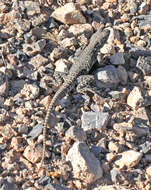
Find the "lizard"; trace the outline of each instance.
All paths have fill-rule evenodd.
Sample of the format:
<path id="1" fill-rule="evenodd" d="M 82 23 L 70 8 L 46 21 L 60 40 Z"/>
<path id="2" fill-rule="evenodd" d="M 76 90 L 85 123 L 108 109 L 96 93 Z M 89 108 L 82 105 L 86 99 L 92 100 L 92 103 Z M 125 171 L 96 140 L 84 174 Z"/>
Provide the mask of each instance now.
<path id="1" fill-rule="evenodd" d="M 64 94 L 70 92 L 73 88 L 74 90 L 76 83 L 77 85 L 78 77 L 85 76 L 84 79 L 84 80 L 91 80 L 91 76 L 90 78 L 88 77 L 92 75 L 88 75 L 90 70 L 94 64 L 94 60 L 96 60 L 96 58 L 94 58 L 94 53 L 98 47 L 98 45 L 99 43 L 102 47 L 108 38 L 110 33 L 110 30 L 108 29 L 104 29 L 103 32 L 101 26 L 91 37 L 88 45 L 83 49 L 81 53 L 74 58 L 74 62 L 71 67 L 67 76 L 66 76 L 62 85 L 57 91 L 53 97 L 48 107 L 46 115 L 44 122 L 43 129 L 43 142 L 42 155 L 40 167 L 41 168 L 43 164 L 45 158 L 46 144 L 46 132 L 49 119 L 50 115 L 53 110 L 53 109 L 56 104 L 56 102 L 64 96 Z"/>

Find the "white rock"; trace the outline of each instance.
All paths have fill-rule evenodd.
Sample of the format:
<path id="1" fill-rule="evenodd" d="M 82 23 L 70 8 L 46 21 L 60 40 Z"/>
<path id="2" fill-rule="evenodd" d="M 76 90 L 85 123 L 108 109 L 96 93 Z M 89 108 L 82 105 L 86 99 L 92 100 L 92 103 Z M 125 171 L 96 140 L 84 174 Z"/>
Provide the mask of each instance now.
<path id="1" fill-rule="evenodd" d="M 120 159 L 115 162 L 115 164 L 121 168 L 123 168 L 125 166 L 129 167 L 133 167 L 136 166 L 141 159 L 143 154 L 139 152 L 133 150 L 129 150 L 127 151 L 126 151 L 120 154 L 122 157 Z"/>
<path id="2" fill-rule="evenodd" d="M 136 108 L 139 102 L 139 101 L 143 100 L 142 94 L 140 88 L 135 86 L 128 96 L 127 100 L 127 104 L 133 108 L 134 110 Z"/>
<path id="3" fill-rule="evenodd" d="M 77 35 L 88 32 L 93 32 L 93 30 L 92 25 L 85 23 L 87 24 L 75 24 L 70 26 L 69 31 L 69 32 L 75 34 L 73 35 Z"/>
<path id="4" fill-rule="evenodd" d="M 68 68 L 69 62 L 65 59 L 60 59 L 55 62 L 55 67 L 56 65 L 55 71 L 60 72 L 65 72 L 63 73 L 68 72 Z"/>
<path id="5" fill-rule="evenodd" d="M 86 144 L 81 142 L 75 142 L 72 147 L 68 152 L 66 159 L 66 160 L 71 162 L 73 169 L 73 171 L 74 177 L 79 179 L 83 181 L 87 184 L 89 184 L 102 177 L 103 173 L 101 166 L 100 168 L 100 163 L 97 159 L 89 150 Z"/>

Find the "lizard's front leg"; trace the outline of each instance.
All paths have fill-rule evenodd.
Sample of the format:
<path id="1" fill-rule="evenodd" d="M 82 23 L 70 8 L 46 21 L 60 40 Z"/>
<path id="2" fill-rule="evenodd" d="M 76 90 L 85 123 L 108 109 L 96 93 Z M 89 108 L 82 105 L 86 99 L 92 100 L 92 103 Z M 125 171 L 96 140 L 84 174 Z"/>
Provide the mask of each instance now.
<path id="1" fill-rule="evenodd" d="M 90 92 L 94 94 L 99 94 L 97 89 L 96 86 L 96 80 L 94 76 L 95 75 L 83 75 L 79 76 L 77 80 L 78 84 L 76 89 L 78 93 L 84 94 L 85 98 L 86 102 L 85 100 L 85 105 L 89 105 L 90 101 L 90 97 L 87 94 L 87 92 Z"/>

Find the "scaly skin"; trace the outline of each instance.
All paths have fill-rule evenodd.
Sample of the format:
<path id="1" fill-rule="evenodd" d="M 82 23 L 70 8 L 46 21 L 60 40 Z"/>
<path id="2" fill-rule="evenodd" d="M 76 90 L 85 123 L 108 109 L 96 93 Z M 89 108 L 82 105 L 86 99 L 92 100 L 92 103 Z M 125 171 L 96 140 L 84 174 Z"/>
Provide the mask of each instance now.
<path id="1" fill-rule="evenodd" d="M 48 123 L 49 117 L 53 109 L 56 104 L 57 100 L 59 100 L 64 94 L 65 93 L 69 91 L 73 88 L 74 88 L 78 77 L 82 75 L 87 75 L 92 67 L 94 63 L 94 58 L 93 56 L 98 44 L 101 44 L 102 47 L 107 40 L 110 32 L 108 31 L 110 30 L 104 30 L 102 33 L 100 28 L 98 31 L 92 35 L 92 36 L 88 45 L 82 52 L 78 57 L 75 57 L 74 62 L 75 62 L 72 66 L 64 82 L 58 91 L 57 91 L 52 100 L 47 111 L 47 113 L 45 119 L 43 130 L 43 150 L 41 162 L 41 168 L 42 166 L 45 158 L 46 144 L 46 131 Z"/>

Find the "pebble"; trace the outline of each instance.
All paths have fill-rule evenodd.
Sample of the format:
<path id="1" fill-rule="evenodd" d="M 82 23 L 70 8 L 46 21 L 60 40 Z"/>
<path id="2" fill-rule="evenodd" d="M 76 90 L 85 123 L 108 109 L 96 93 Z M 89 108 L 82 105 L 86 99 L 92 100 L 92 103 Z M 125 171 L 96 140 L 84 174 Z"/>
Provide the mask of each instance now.
<path id="1" fill-rule="evenodd" d="M 40 91 L 39 87 L 35 84 L 25 84 L 22 90 L 21 91 L 21 95 L 27 100 L 34 99 L 38 97 L 39 95 L 39 91 Z"/>
<path id="2" fill-rule="evenodd" d="M 119 83 L 120 82 L 117 70 L 114 66 L 110 65 L 106 66 L 104 68 L 100 68 L 96 70 L 96 76 L 97 80 L 96 83 L 99 88 L 103 88 L 101 87 L 108 88 L 106 87 L 113 88 L 111 87 L 115 88 Z"/>
<path id="3" fill-rule="evenodd" d="M 5 178 L 0 177 L 0 189 L 3 190 L 18 190 L 18 188 L 16 184 L 14 182 L 13 178 L 9 177 L 5 177 Z"/>
<path id="4" fill-rule="evenodd" d="M 43 128 L 43 126 L 39 124 L 37 124 L 37 125 L 33 127 L 33 129 L 29 132 L 28 137 L 32 137 L 30 138 L 34 139 L 39 136 L 42 132 Z"/>
<path id="5" fill-rule="evenodd" d="M 124 65 L 125 63 L 125 61 L 124 56 L 122 52 L 117 52 L 119 53 L 116 53 L 110 57 L 110 62 L 114 65 Z"/>
<path id="6" fill-rule="evenodd" d="M 29 31 L 31 26 L 31 22 L 28 20 L 22 19 L 24 20 L 17 20 L 15 23 L 15 27 L 16 29 L 21 35 L 25 33 L 23 32 L 28 32 Z"/>
<path id="7" fill-rule="evenodd" d="M 40 7 L 38 2 L 30 1 L 24 1 L 26 2 L 22 1 L 18 1 L 20 2 L 14 2 L 13 4 L 13 8 L 19 12 L 19 10 L 22 10 L 24 12 L 26 9 L 26 14 L 30 17 L 31 17 L 37 14 L 40 14 Z"/>
<path id="8" fill-rule="evenodd" d="M 121 149 L 120 145 L 116 142 L 110 141 L 108 145 L 108 147 L 110 152 L 114 152 L 119 153 Z"/>
<path id="9" fill-rule="evenodd" d="M 105 44 L 100 50 L 101 53 L 104 54 L 114 54 L 115 53 L 115 49 L 113 45 L 109 44 Z"/>
<path id="10" fill-rule="evenodd" d="M 38 53 L 39 53 L 45 48 L 46 44 L 46 40 L 45 39 L 41 39 L 43 40 L 40 40 L 31 44 L 23 44 L 23 49 L 24 53 L 28 55 L 29 56 L 33 56 L 37 54 Z"/>
<path id="11" fill-rule="evenodd" d="M 128 80 L 128 74 L 126 70 L 123 66 L 119 65 L 117 69 L 118 74 L 120 82 L 122 85 L 126 85 Z"/>
<path id="12" fill-rule="evenodd" d="M 146 173 L 150 178 L 151 176 L 151 165 L 149 165 L 146 169 Z"/>
<path id="13" fill-rule="evenodd" d="M 147 141 L 143 144 L 139 145 L 140 152 L 144 153 L 145 154 L 150 151 L 151 147 L 150 149 L 150 143 L 151 142 Z"/>
<path id="14" fill-rule="evenodd" d="M 42 151 L 42 147 L 41 146 L 29 145 L 25 148 L 25 149 L 23 153 L 23 156 L 32 163 L 34 164 L 35 163 L 39 162 L 41 159 Z"/>
<path id="15" fill-rule="evenodd" d="M 29 64 L 33 65 L 34 69 L 36 70 L 40 68 L 40 66 L 42 66 L 46 64 L 47 62 L 48 64 L 48 59 L 39 54 L 35 55 L 37 56 L 32 57 L 30 61 L 29 60 Z"/>
<path id="16" fill-rule="evenodd" d="M 136 135 L 141 137 L 142 136 L 150 135 L 149 127 L 146 121 L 144 123 L 144 119 L 138 118 L 136 117 L 133 122 L 133 130 L 136 134 Z"/>
<path id="17" fill-rule="evenodd" d="M 56 65 L 55 71 L 59 72 L 68 73 L 69 67 L 69 62 L 65 59 L 60 59 L 55 62 L 55 67 Z"/>
<path id="18" fill-rule="evenodd" d="M 99 162 L 95 157 L 89 150 L 86 144 L 81 142 L 75 142 L 71 148 L 68 152 L 67 157 L 66 155 L 66 160 L 71 162 L 73 169 L 73 171 L 74 177 L 79 178 L 86 184 L 89 184 L 93 182 L 102 177 L 103 173 L 102 169 Z"/>
<path id="19" fill-rule="evenodd" d="M 121 170 L 124 166 L 125 166 L 129 167 L 127 168 L 133 167 L 137 165 L 141 159 L 143 155 L 141 152 L 138 152 L 133 150 L 129 150 L 127 151 L 126 151 L 122 153 L 121 152 L 121 157 L 120 159 L 115 161 L 115 164 L 120 167 Z"/>
<path id="20" fill-rule="evenodd" d="M 93 189 L 96 190 L 131 190 L 128 188 L 123 187 L 125 186 L 117 185 L 108 185 L 102 186 L 102 185 Z"/>
<path id="21" fill-rule="evenodd" d="M 65 24 L 84 24 L 86 23 L 86 19 L 85 18 L 82 14 L 80 9 L 78 5 L 73 3 L 68 3 L 56 9 L 55 10 L 52 14 L 51 16 L 57 20 Z"/>
<path id="22" fill-rule="evenodd" d="M 71 139 L 77 141 L 86 141 L 86 134 L 83 130 L 82 128 L 73 126 L 71 127 L 66 131 L 65 136 L 67 139 Z"/>
<path id="23" fill-rule="evenodd" d="M 86 34 L 90 33 L 88 34 L 92 34 L 93 30 L 92 26 L 91 25 L 86 23 L 87 24 L 75 24 L 70 26 L 68 30 L 69 32 L 75 34 L 73 35 L 77 36 L 84 33 Z"/>
<path id="24" fill-rule="evenodd" d="M 81 119 L 82 119 L 82 127 L 84 131 L 91 130 L 91 129 L 95 129 L 102 130 L 106 128 L 109 120 L 109 113 L 105 112 L 84 112 Z"/>
<path id="25" fill-rule="evenodd" d="M 145 56 L 140 56 L 137 61 L 137 67 L 142 71 L 144 75 L 149 75 L 151 72 L 151 56 L 143 57 Z"/>
<path id="26" fill-rule="evenodd" d="M 140 101 L 144 102 L 143 101 L 143 97 L 141 91 L 139 87 L 135 86 L 128 96 L 127 99 L 127 104 L 133 108 L 134 109 L 138 106 Z"/>

